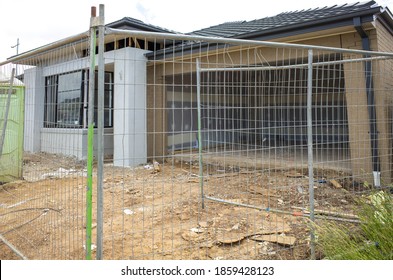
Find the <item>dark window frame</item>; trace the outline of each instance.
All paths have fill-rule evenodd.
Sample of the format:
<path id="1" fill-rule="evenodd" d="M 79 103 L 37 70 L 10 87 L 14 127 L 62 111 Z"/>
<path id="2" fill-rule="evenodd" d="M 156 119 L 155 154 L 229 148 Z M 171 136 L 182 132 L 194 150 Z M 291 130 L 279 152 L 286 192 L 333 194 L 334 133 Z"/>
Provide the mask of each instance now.
<path id="1" fill-rule="evenodd" d="M 89 70 L 78 70 L 49 76 L 45 77 L 45 86 L 44 109 L 44 128 L 83 128 L 87 127 L 87 123 L 84 123 L 87 118 L 87 108 L 85 105 L 88 101 L 88 76 Z M 80 90 L 78 106 L 79 110 L 78 123 L 59 123 L 59 76 L 72 74 L 80 72 L 81 80 L 79 90 Z M 104 106 L 104 115 L 105 111 L 109 112 L 103 123 L 105 128 L 113 128 L 114 102 L 114 73 L 105 71 L 105 95 L 107 95 L 109 104 L 107 102 Z M 95 127 L 97 127 L 97 97 L 98 91 L 96 87 L 95 92 L 95 102 L 94 111 Z M 97 71 L 95 71 L 96 75 L 97 78 Z M 87 100 L 84 100 L 86 96 Z M 87 90 L 87 93 L 84 91 Z"/>

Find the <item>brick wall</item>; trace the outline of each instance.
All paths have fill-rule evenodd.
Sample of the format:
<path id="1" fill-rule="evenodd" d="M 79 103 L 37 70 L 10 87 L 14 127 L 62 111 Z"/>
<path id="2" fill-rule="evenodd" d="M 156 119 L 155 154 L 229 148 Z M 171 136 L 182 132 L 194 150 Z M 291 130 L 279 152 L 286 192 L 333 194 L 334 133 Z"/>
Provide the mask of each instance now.
<path id="1" fill-rule="evenodd" d="M 374 63 L 375 70 L 374 81 L 376 99 L 377 113 L 377 123 L 379 143 L 379 152 L 381 162 L 382 176 L 383 183 L 389 184 L 392 179 L 392 128 L 393 106 L 393 59 L 388 60 L 382 60 Z M 379 20 L 375 20 L 377 39 L 377 50 L 385 52 L 393 52 L 393 36 L 383 25 Z"/>

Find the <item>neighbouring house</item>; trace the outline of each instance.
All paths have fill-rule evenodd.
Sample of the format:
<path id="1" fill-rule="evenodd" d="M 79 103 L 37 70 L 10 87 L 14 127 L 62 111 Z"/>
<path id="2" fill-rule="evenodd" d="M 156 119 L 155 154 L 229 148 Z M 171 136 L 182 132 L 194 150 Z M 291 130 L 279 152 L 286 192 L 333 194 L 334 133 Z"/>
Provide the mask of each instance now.
<path id="1" fill-rule="evenodd" d="M 105 154 L 112 157 L 114 165 L 129 166 L 144 163 L 153 158 L 158 160 L 172 151 L 189 147 L 196 147 L 195 118 L 195 99 L 187 99 L 187 90 L 184 86 L 180 91 L 174 86 L 169 87 L 161 86 L 168 80 L 174 81 L 180 78 L 181 69 L 174 68 L 170 71 L 166 68 L 165 76 L 161 75 L 165 64 L 151 66 L 149 62 L 169 55 L 180 56 L 185 47 L 178 48 L 175 41 L 153 40 L 137 40 L 131 37 L 119 39 L 114 36 L 107 36 L 105 40 Z M 75 156 L 85 160 L 87 153 L 87 89 L 89 61 L 86 48 L 86 34 L 82 34 L 12 57 L 7 61 L 32 66 L 25 70 L 23 79 L 26 87 L 25 110 L 25 136 L 24 145 L 25 151 L 57 153 Z M 230 22 L 192 32 L 190 35 L 207 36 L 252 40 L 258 40 L 354 49 L 393 52 L 393 17 L 389 9 L 379 6 L 373 1 L 366 2 L 283 13 L 275 16 L 250 21 Z M 367 107 L 367 103 L 359 104 L 359 96 L 350 95 L 337 101 L 344 111 L 346 123 L 342 128 L 339 141 L 358 137 L 369 138 L 365 143 L 350 145 L 350 153 L 362 158 L 371 158 L 371 140 L 368 134 L 369 129 L 368 114 L 345 109 L 355 104 Z M 389 170 L 384 176 L 390 180 L 392 160 L 391 155 L 391 123 L 383 120 L 389 117 L 387 112 L 377 113 L 378 133 L 390 136 L 381 138 L 379 144 L 381 170 Z M 176 32 L 148 24 L 132 18 L 127 17 L 118 21 L 105 25 L 113 29 L 135 30 L 177 34 Z M 336 83 L 343 83 L 348 89 L 354 80 L 349 69 L 340 69 L 344 74 Z M 359 174 L 363 169 L 372 170 L 373 161 L 369 160 L 365 163 L 352 162 L 352 170 Z M 359 127 L 351 128 L 351 121 L 364 118 L 364 132 L 359 136 Z M 194 55 L 204 51 L 207 58 L 211 54 L 190 43 L 188 49 Z M 191 72 L 181 76 L 182 81 L 191 80 L 195 74 Z M 300 134 L 294 133 L 289 141 L 303 141 Z M 385 88 L 391 89 L 393 80 L 384 80 Z M 334 120 L 341 121 L 342 115 L 329 113 Z M 274 122 L 274 113 L 267 111 L 268 118 Z M 181 102 L 181 110 L 173 110 L 177 102 Z M 379 100 L 377 95 L 375 104 L 383 104 L 386 100 Z M 255 124 L 257 130 L 269 124 Z M 57 50 L 57 54 L 49 53 L 49 49 Z M 323 106 L 319 110 L 329 116 Z M 210 112 L 210 116 L 214 119 L 214 112 Z M 270 58 L 268 49 L 265 57 Z M 293 115 L 303 113 L 293 111 Z M 221 135 L 222 139 L 229 135 Z M 68 141 L 63 141 L 66 135 Z"/>

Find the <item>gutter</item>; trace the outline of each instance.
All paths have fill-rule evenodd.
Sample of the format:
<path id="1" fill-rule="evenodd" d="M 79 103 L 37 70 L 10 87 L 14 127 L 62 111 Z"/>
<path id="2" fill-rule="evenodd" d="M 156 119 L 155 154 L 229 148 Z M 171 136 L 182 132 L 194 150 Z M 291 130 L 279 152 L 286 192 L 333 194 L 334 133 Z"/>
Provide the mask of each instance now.
<path id="1" fill-rule="evenodd" d="M 55 42 L 31 50 L 18 55 L 13 56 L 7 59 L 6 61 L 0 62 L 0 66 L 10 63 L 16 63 L 21 60 L 24 59 L 30 58 L 35 55 L 42 53 L 46 51 L 49 51 L 54 49 L 79 40 L 83 40 L 87 41 L 89 34 L 88 32 L 84 32 L 79 34 L 65 38 Z"/>
<path id="2" fill-rule="evenodd" d="M 379 21 L 388 31 L 393 37 L 393 16 L 390 10 L 386 7 L 384 8 L 382 8 L 381 12 L 376 15 L 376 19 L 380 20 Z"/>
<path id="3" fill-rule="evenodd" d="M 371 61 L 365 61 L 365 69 L 366 89 L 368 112 L 370 123 L 370 129 L 371 149 L 373 170 L 374 186 L 378 188 L 381 187 L 380 176 L 380 160 L 378 154 L 378 135 L 377 126 L 376 111 L 374 90 L 373 79 L 372 66 Z M 359 16 L 353 18 L 353 24 L 356 30 L 360 36 L 362 40 L 362 49 L 366 51 L 370 51 L 370 40 L 367 34 L 364 30 L 361 24 L 361 19 Z M 368 58 L 368 55 L 363 56 Z"/>

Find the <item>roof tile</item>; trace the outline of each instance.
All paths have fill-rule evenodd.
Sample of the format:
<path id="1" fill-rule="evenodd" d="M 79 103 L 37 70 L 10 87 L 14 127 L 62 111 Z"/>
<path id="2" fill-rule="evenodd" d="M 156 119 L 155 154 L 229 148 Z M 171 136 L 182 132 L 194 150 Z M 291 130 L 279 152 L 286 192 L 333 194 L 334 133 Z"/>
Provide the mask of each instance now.
<path id="1" fill-rule="evenodd" d="M 339 16 L 368 10 L 376 4 L 375 0 L 374 1 L 360 2 L 351 4 L 337 5 L 329 7 L 326 6 L 321 8 L 310 9 L 291 12 L 284 12 L 272 17 L 267 17 L 260 19 L 249 21 L 243 21 L 229 22 L 206 28 L 189 33 L 192 35 L 225 37 L 237 37 L 246 34 L 259 31 L 268 30 L 299 24 L 316 21 L 329 18 L 333 19 Z"/>

